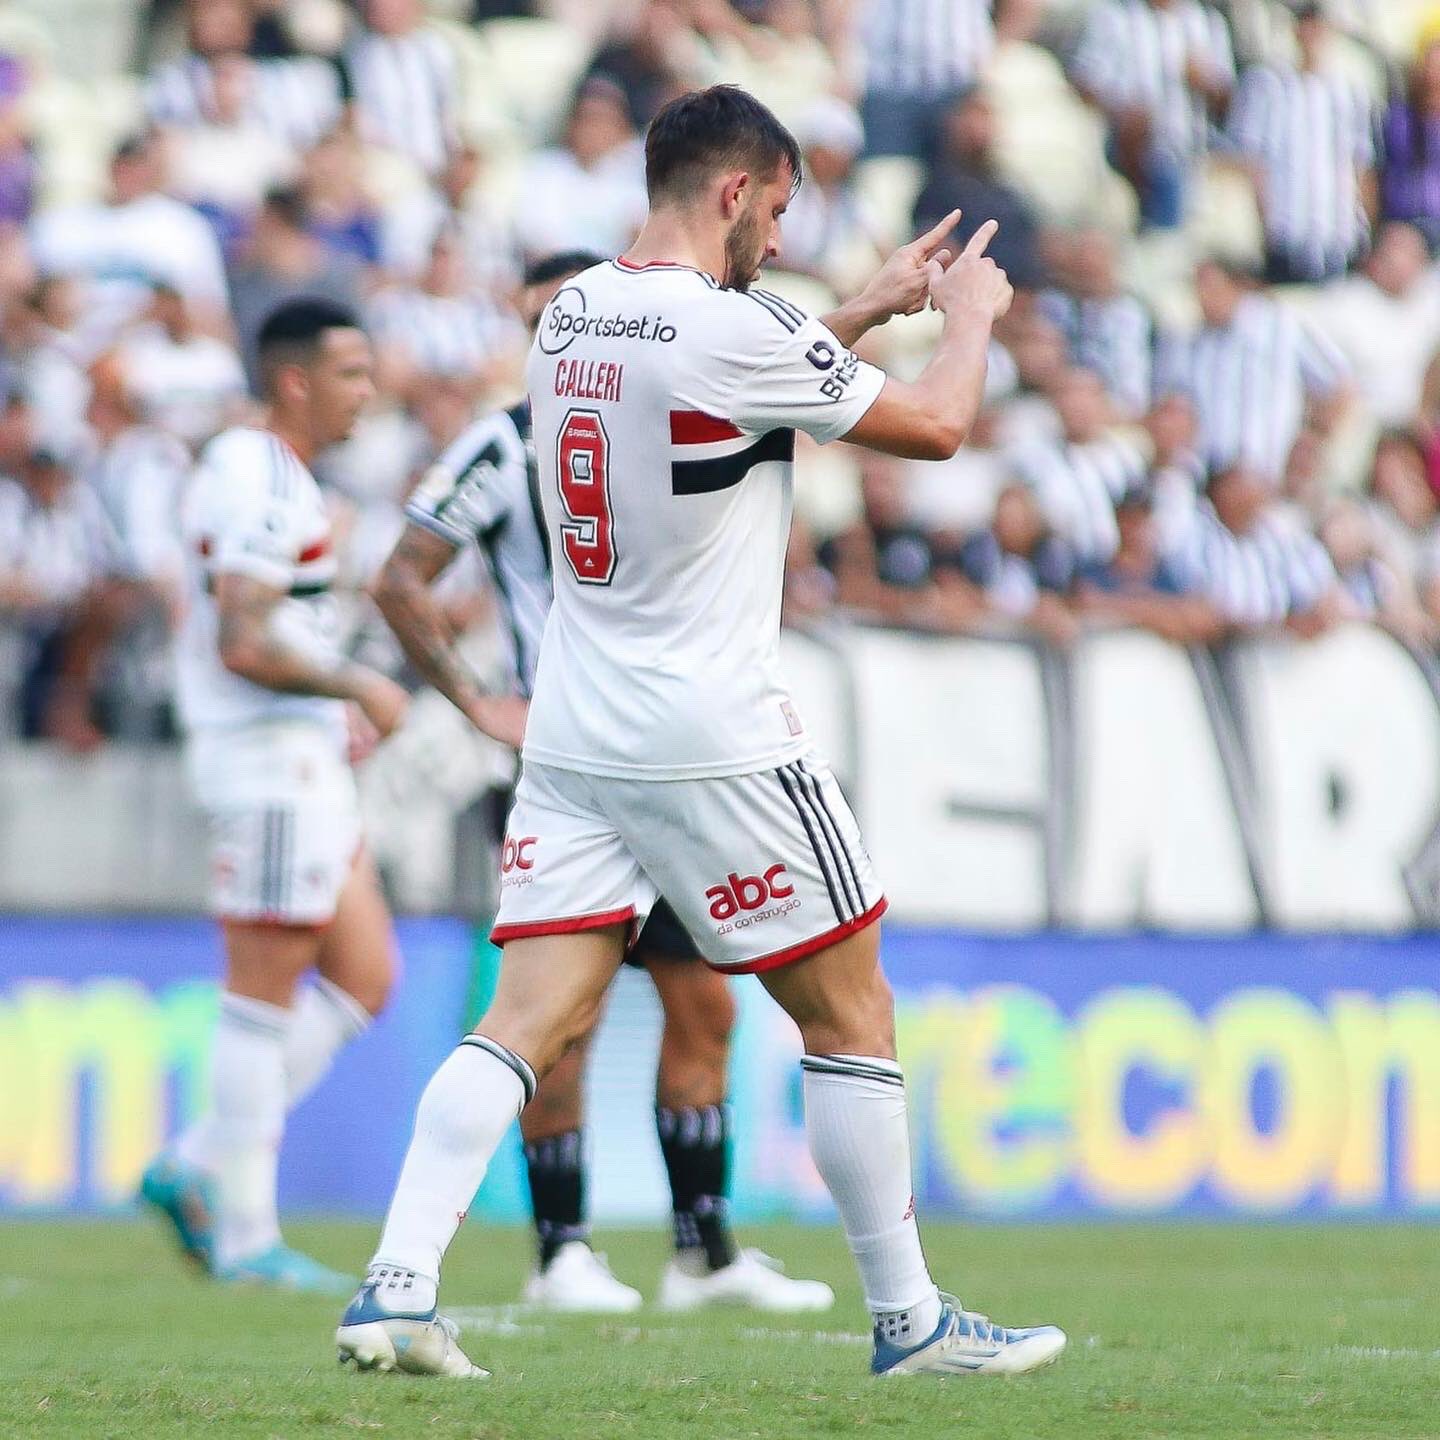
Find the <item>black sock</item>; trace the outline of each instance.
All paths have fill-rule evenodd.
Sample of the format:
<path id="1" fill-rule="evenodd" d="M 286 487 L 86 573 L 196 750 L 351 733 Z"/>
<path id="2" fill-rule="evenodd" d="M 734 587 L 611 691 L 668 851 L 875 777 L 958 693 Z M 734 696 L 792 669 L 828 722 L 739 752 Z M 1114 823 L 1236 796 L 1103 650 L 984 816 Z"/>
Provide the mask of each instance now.
<path id="1" fill-rule="evenodd" d="M 585 1219 L 584 1191 L 583 1130 L 577 1129 L 524 1145 L 534 1222 L 538 1233 L 540 1266 L 544 1268 L 563 1244 L 578 1240 L 588 1242 L 589 1228 Z"/>
<path id="2" fill-rule="evenodd" d="M 673 1199 L 675 1242 L 677 1250 L 702 1250 L 712 1272 L 732 1263 L 739 1253 L 728 1221 L 729 1111 L 724 1104 L 700 1107 L 656 1107 L 657 1127 Z"/>

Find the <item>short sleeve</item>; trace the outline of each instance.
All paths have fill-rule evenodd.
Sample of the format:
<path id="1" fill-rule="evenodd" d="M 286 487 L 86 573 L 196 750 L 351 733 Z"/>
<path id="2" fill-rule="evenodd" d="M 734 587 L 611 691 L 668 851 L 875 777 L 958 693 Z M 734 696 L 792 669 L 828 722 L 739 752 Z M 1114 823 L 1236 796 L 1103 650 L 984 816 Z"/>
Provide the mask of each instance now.
<path id="1" fill-rule="evenodd" d="M 508 513 L 512 488 L 507 470 L 524 462 L 506 443 L 499 421 L 489 416 L 463 432 L 430 467 L 405 505 L 406 519 L 434 533 L 457 549 L 480 537 Z"/>
<path id="2" fill-rule="evenodd" d="M 730 400 L 728 418 L 743 431 L 760 434 L 784 427 L 803 431 L 822 444 L 844 437 L 864 417 L 885 384 L 885 372 L 854 355 L 821 321 L 808 317 L 770 293 L 752 289 L 748 294 L 764 306 L 775 306 L 773 328 L 774 342 L 765 355 L 745 370 Z"/>
<path id="3" fill-rule="evenodd" d="M 301 543 L 295 508 L 285 501 L 283 478 L 277 478 L 283 460 L 258 432 L 248 436 L 223 436 L 207 450 L 201 464 L 200 483 L 212 488 L 214 522 L 209 536 L 212 572 L 243 575 L 277 589 L 288 590 L 293 583 Z"/>

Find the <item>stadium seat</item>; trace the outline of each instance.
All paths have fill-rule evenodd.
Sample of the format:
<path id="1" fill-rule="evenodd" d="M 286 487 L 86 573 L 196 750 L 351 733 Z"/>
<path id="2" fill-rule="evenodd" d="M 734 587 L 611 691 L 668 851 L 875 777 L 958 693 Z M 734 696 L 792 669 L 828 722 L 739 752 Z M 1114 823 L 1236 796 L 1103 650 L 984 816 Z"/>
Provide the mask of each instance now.
<path id="1" fill-rule="evenodd" d="M 529 144 L 546 143 L 559 127 L 589 56 L 585 38 L 556 21 L 517 18 L 492 20 L 480 27 L 477 33 L 485 81 Z"/>
<path id="2" fill-rule="evenodd" d="M 906 156 L 887 156 L 862 160 L 855 169 L 855 185 L 862 205 L 894 247 L 912 238 L 912 217 L 914 204 L 924 180 L 923 169 L 919 161 Z"/>

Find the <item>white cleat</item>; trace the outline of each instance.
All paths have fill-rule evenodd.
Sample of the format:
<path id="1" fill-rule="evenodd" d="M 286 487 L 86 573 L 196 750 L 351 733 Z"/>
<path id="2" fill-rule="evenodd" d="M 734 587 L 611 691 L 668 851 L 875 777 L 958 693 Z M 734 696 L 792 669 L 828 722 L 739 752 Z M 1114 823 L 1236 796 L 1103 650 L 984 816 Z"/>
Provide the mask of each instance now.
<path id="1" fill-rule="evenodd" d="M 388 1312 L 376 1302 L 373 1283 L 363 1285 L 343 1316 L 335 1337 L 340 1363 L 355 1365 L 357 1369 L 461 1379 L 489 1379 L 490 1372 L 473 1364 L 458 1345 L 458 1325 L 434 1311 L 404 1315 Z"/>
<path id="2" fill-rule="evenodd" d="M 1020 1375 L 1054 1363 L 1068 1341 L 1064 1331 L 1054 1325 L 1012 1330 L 995 1324 L 982 1314 L 964 1311 L 957 1299 L 942 1292 L 943 1309 L 938 1327 L 929 1338 L 908 1349 L 895 1346 L 876 1333 L 871 1373 L 883 1377 L 925 1373 L 960 1377 Z"/>
<path id="3" fill-rule="evenodd" d="M 774 1313 L 798 1313 L 827 1311 L 834 1305 L 834 1293 L 828 1285 L 820 1281 L 797 1279 L 785 1275 L 779 1263 L 759 1250 L 746 1249 L 731 1264 L 713 1272 L 693 1265 L 688 1257 L 675 1256 L 662 1274 L 658 1303 L 661 1309 L 673 1312 L 691 1311 L 710 1305 L 742 1306 Z"/>
<path id="4" fill-rule="evenodd" d="M 575 1240 L 561 1245 L 547 1266 L 532 1273 L 525 1286 L 523 1298 L 526 1303 L 560 1313 L 621 1314 L 640 1309 L 644 1299 L 638 1290 L 625 1284 L 613 1275 L 604 1256 L 595 1252 L 583 1241 Z"/>

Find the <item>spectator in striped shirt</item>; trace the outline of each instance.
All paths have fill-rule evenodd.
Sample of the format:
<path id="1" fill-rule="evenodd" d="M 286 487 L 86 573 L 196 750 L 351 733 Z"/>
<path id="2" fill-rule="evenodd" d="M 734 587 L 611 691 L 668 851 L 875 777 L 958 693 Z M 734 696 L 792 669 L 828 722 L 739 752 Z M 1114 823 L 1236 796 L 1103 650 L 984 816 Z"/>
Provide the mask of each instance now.
<path id="1" fill-rule="evenodd" d="M 1153 356 L 1152 322 L 1144 304 L 1121 288 L 1116 269 L 1114 241 L 1102 231 L 1092 230 L 1054 241 L 1051 248 L 1053 272 L 1060 284 L 1039 296 L 1039 312 L 1064 334 L 1071 363 L 1094 371 L 1103 382 L 1117 413 L 1125 419 L 1138 419 L 1150 404 Z"/>
<path id="2" fill-rule="evenodd" d="M 1381 207 L 1384 218 L 1411 222 L 1424 233 L 1433 251 L 1440 246 L 1440 39 L 1427 45 L 1410 74 L 1405 93 L 1395 97 L 1387 109 L 1382 134 L 1384 160 L 1381 177 Z"/>
<path id="3" fill-rule="evenodd" d="M 1197 508 L 1194 522 L 1172 559 L 1183 585 L 1207 597 L 1229 629 L 1263 633 L 1283 626 L 1304 637 L 1320 633 L 1341 617 L 1343 608 L 1333 564 L 1321 543 L 1276 504 L 1271 486 L 1252 470 L 1236 465 L 1217 470 L 1208 484 L 1207 501 Z"/>
<path id="4" fill-rule="evenodd" d="M 1163 549 L 1162 530 L 1155 517 L 1156 495 L 1150 483 L 1142 482 L 1121 495 L 1116 507 L 1117 545 L 1112 557 L 1081 567 L 1077 575 L 1076 602 L 1079 613 L 1094 621 L 1145 628 L 1176 644 L 1207 644 L 1218 638 L 1224 626 L 1211 601 L 1195 592 L 1194 578 L 1185 576 Z"/>
<path id="5" fill-rule="evenodd" d="M 1347 498 L 1333 502 L 1321 521 L 1318 534 L 1336 572 L 1339 595 L 1337 609 L 1340 618 L 1377 624 L 1405 640 L 1433 644 L 1438 629 L 1422 607 L 1412 581 L 1385 553 L 1383 540 L 1373 516 L 1358 500 Z"/>
<path id="6" fill-rule="evenodd" d="M 438 175 L 458 140 L 459 79 L 456 57 L 444 37 L 426 24 L 422 0 L 364 0 L 364 26 L 343 52 L 343 69 L 360 136 L 367 143 L 404 155 L 428 176 Z"/>
<path id="7" fill-rule="evenodd" d="M 922 156 L 929 146 L 940 110 L 952 96 L 977 84 L 996 45 L 991 0 L 869 0 L 860 16 L 860 47 L 865 59 L 864 120 L 868 154 Z"/>
<path id="8" fill-rule="evenodd" d="M 1309 409 L 1319 431 L 1327 434 L 1344 407 L 1349 367 L 1333 343 L 1317 334 L 1280 302 L 1255 290 L 1242 268 L 1224 258 L 1208 258 L 1197 267 L 1196 284 L 1203 324 L 1192 336 L 1169 340 L 1162 348 L 1157 369 L 1161 390 L 1178 389 L 1190 397 L 1198 416 L 1201 457 L 1210 471 L 1243 465 L 1264 483 L 1277 489 Z"/>
<path id="9" fill-rule="evenodd" d="M 186 9 L 187 53 L 154 71 L 145 87 L 145 107 L 153 124 L 181 129 L 215 123 L 226 108 L 238 112 L 228 120 L 259 130 L 290 148 L 305 149 L 335 125 L 341 116 L 340 80 L 332 63 L 313 57 L 259 60 L 251 57 L 255 25 L 253 9 L 242 0 L 192 0 Z M 219 93 L 222 83 L 234 93 L 228 102 Z M 219 71 L 222 67 L 228 72 L 222 82 Z"/>
<path id="10" fill-rule="evenodd" d="M 1295 29 L 1299 55 L 1298 67 L 1276 62 L 1251 67 L 1242 75 L 1230 114 L 1228 136 L 1251 165 L 1264 220 L 1267 279 L 1273 283 L 1319 282 L 1342 275 L 1369 238 L 1369 218 L 1377 208 L 1375 118 L 1370 98 L 1358 81 L 1327 66 L 1330 31 L 1322 6 L 1310 0 L 1298 12 Z"/>
<path id="11" fill-rule="evenodd" d="M 1020 623 L 1056 645 L 1069 645 L 1079 633 L 1068 599 L 1075 576 L 1075 557 L 1067 544 L 1052 531 L 1033 492 L 1023 483 L 1010 483 L 999 492 L 991 525 L 966 539 L 961 546 L 936 556 L 936 578 L 944 614 L 958 618 L 951 628 L 970 628 L 987 614 Z"/>
<path id="12" fill-rule="evenodd" d="M 442 231 L 432 246 L 430 263 L 416 283 L 397 286 L 380 293 L 370 306 L 369 319 L 377 354 L 377 369 L 382 391 L 412 399 L 432 375 L 463 381 L 478 402 L 517 359 L 525 335 L 517 320 L 501 310 L 471 284 L 459 238 L 449 229 Z"/>
<path id="13" fill-rule="evenodd" d="M 1049 522 L 1082 564 L 1110 559 L 1118 542 L 1114 508 L 1119 498 L 1144 482 L 1148 468 L 1147 457 L 1138 444 L 1126 434 L 1111 429 L 1114 417 L 1102 383 L 1095 373 L 1077 367 L 1069 370 L 1060 381 L 1052 397 L 1063 428 L 1063 438 L 1058 442 L 1036 439 L 1020 443 L 1007 456 L 1013 471 L 1032 487 Z"/>
<path id="14" fill-rule="evenodd" d="M 1224 113 L 1236 76 L 1228 28 L 1218 11 L 1201 0 L 1099 0 L 1090 10 L 1072 66 L 1073 80 L 1083 96 L 1102 110 L 1110 123 L 1112 159 L 1139 196 L 1142 220 L 1155 227 L 1172 227 L 1182 223 L 1191 171 L 1210 146 L 1212 122 Z"/>

